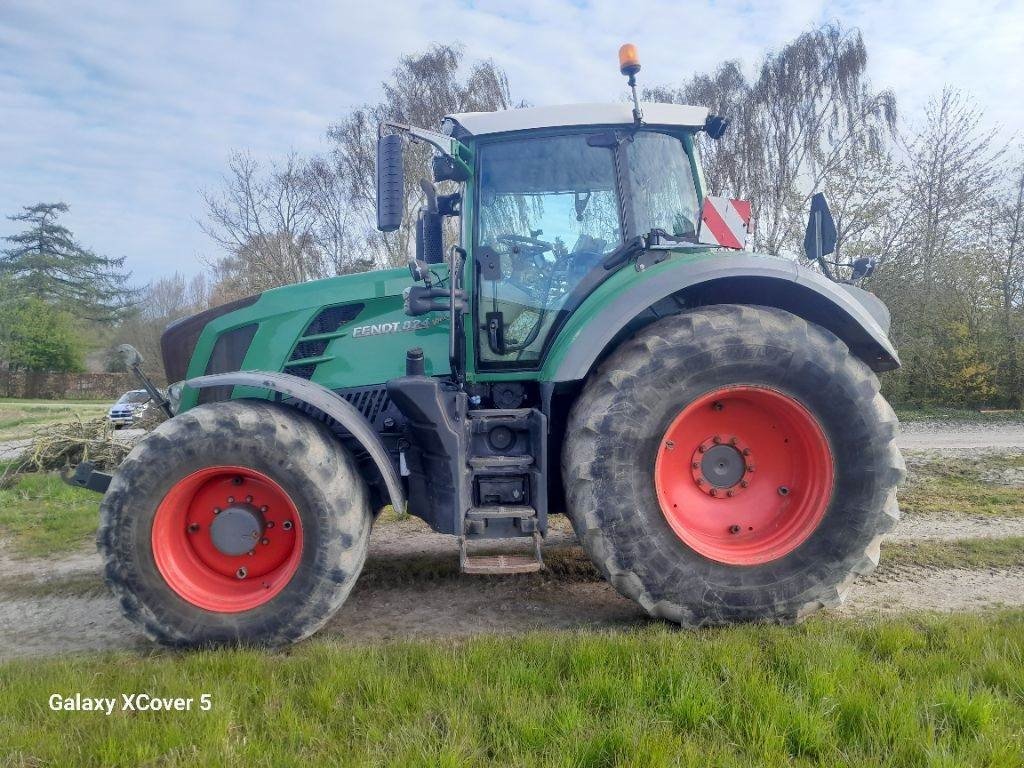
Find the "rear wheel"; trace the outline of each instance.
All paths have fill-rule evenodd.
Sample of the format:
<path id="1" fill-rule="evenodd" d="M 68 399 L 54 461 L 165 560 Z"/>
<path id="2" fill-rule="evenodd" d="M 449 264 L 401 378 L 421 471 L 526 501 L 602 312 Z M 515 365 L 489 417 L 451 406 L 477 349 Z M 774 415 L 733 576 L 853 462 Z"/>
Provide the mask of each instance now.
<path id="1" fill-rule="evenodd" d="M 723 305 L 686 312 L 648 326 L 614 352 L 588 382 L 572 412 L 563 455 L 569 510 L 578 534 L 593 560 L 620 592 L 638 601 L 649 613 L 688 625 L 719 624 L 751 620 L 796 621 L 819 607 L 840 603 L 854 577 L 875 568 L 881 538 L 898 520 L 895 489 L 903 474 L 903 462 L 893 442 L 898 422 L 879 392 L 876 376 L 833 335 L 786 312 L 769 308 Z"/>
<path id="2" fill-rule="evenodd" d="M 151 638 L 165 644 L 186 646 L 235 642 L 277 644 L 299 640 L 317 630 L 343 603 L 363 566 L 372 518 L 365 486 L 348 451 L 323 427 L 287 407 L 261 401 L 228 401 L 197 407 L 162 424 L 133 450 L 114 477 L 102 504 L 98 546 L 105 560 L 107 581 L 118 596 L 127 617 L 140 624 Z"/>

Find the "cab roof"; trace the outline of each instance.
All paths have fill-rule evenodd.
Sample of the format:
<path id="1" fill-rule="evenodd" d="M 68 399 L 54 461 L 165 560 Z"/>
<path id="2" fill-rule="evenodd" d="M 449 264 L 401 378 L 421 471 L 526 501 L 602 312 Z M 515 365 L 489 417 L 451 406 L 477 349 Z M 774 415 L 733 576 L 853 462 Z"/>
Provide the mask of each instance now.
<path id="1" fill-rule="evenodd" d="M 633 124 L 632 104 L 628 102 L 612 103 L 592 103 L 534 107 L 490 112 L 473 112 L 459 113 L 446 116 L 444 126 L 446 132 L 457 137 L 468 135 L 476 136 L 526 130 L 559 127 Z M 656 126 L 689 127 L 696 128 L 703 127 L 708 116 L 708 109 L 704 107 L 658 103 L 641 103 L 644 125 Z"/>

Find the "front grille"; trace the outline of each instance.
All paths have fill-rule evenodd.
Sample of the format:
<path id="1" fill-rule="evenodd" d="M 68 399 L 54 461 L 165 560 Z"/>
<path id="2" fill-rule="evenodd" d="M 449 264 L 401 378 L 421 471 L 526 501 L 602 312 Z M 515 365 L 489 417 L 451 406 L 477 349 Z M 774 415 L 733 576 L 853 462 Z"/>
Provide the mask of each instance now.
<path id="1" fill-rule="evenodd" d="M 373 423 L 379 414 L 388 407 L 390 401 L 384 386 L 344 391 L 338 392 L 369 421 Z"/>
<path id="2" fill-rule="evenodd" d="M 243 361 L 259 325 L 254 323 L 224 332 L 217 338 L 204 373 L 211 374 L 233 372 L 241 370 Z M 201 389 L 198 398 L 200 403 L 213 402 L 230 399 L 234 386 L 226 386 L 208 387 Z"/>
<path id="3" fill-rule="evenodd" d="M 335 332 L 345 323 L 355 319 L 365 306 L 361 303 L 350 303 L 325 308 L 311 321 L 303 333 L 303 337 Z"/>
<path id="4" fill-rule="evenodd" d="M 291 366 L 287 368 L 287 373 L 307 380 L 311 378 L 316 368 L 316 364 L 309 364 L 307 365 Z"/>
<path id="5" fill-rule="evenodd" d="M 361 303 L 351 303 L 328 307 L 320 311 L 308 324 L 303 334 L 293 349 L 285 366 L 285 372 L 308 380 L 313 376 L 317 363 L 304 363 L 303 361 L 323 356 L 332 338 L 318 339 L 310 339 L 306 337 L 337 333 L 344 324 L 355 319 L 365 306 Z"/>
<path id="6" fill-rule="evenodd" d="M 301 341 L 296 344 L 291 356 L 290 360 L 298 360 L 319 357 L 324 353 L 328 344 L 328 340 L 323 339 L 312 341 Z"/>

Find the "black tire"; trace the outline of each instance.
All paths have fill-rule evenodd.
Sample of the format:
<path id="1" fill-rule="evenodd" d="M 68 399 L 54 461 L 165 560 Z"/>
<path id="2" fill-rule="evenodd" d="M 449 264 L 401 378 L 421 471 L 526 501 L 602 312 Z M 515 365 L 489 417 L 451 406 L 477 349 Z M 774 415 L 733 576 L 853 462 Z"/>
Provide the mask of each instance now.
<path id="1" fill-rule="evenodd" d="M 106 579 L 122 607 L 125 616 L 142 627 L 149 638 L 171 647 L 231 644 L 279 645 L 304 639 L 321 627 L 344 602 L 364 565 L 372 519 L 367 489 L 350 454 L 326 428 L 286 406 L 262 401 L 224 401 L 196 407 L 161 424 L 132 450 L 113 478 L 101 505 L 97 544 L 104 561 Z M 291 497 L 298 512 L 303 539 L 297 570 L 280 592 L 263 605 L 242 612 L 224 613 L 205 610 L 181 598 L 165 581 L 155 564 L 151 536 L 157 507 L 176 482 L 198 470 L 223 464 L 249 468 L 275 481 Z"/>
<path id="2" fill-rule="evenodd" d="M 819 608 L 841 604 L 855 576 L 871 572 L 878 562 L 880 541 L 899 519 L 895 488 L 905 475 L 903 461 L 894 441 L 898 426 L 896 416 L 880 393 L 876 375 L 833 334 L 779 309 L 723 304 L 689 311 L 652 323 L 623 344 L 592 374 L 571 412 L 562 459 L 569 513 L 578 537 L 596 565 L 621 594 L 638 602 L 648 613 L 689 627 L 751 621 L 796 622 Z M 675 534 L 661 511 L 653 478 L 656 454 L 668 426 L 686 405 L 716 388 L 740 384 L 769 387 L 796 400 L 816 418 L 830 443 L 836 480 L 823 518 L 806 540 L 783 557 L 757 565 L 731 565 L 701 556 Z"/>

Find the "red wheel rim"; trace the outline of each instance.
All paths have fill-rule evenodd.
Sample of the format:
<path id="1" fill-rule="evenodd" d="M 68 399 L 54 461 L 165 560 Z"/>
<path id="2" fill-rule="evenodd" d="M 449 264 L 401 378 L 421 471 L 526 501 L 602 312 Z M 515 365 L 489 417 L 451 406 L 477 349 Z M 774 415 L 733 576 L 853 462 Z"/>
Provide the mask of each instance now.
<path id="1" fill-rule="evenodd" d="M 778 559 L 792 552 L 812 534 L 824 516 L 833 493 L 834 463 L 827 437 L 815 417 L 800 403 L 775 389 L 752 386 L 733 386 L 710 391 L 685 407 L 668 427 L 659 446 L 655 466 L 655 485 L 661 509 L 671 528 L 683 542 L 706 558 L 732 565 L 756 565 Z"/>
<path id="2" fill-rule="evenodd" d="M 215 466 L 198 471 L 180 480 L 171 488 L 156 510 L 152 531 L 152 548 L 157 569 L 173 591 L 193 605 L 213 612 L 232 613 L 250 610 L 271 600 L 287 585 L 297 570 L 302 552 L 302 525 L 296 506 L 282 487 L 262 473 L 238 466 Z M 244 548 L 251 537 L 251 550 L 234 553 L 240 548 Z"/>

